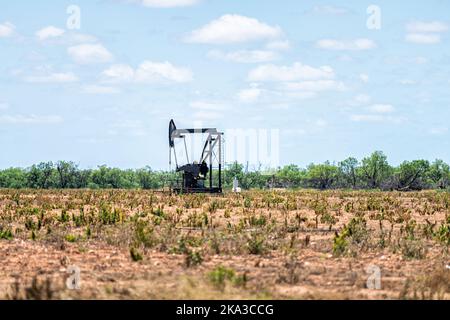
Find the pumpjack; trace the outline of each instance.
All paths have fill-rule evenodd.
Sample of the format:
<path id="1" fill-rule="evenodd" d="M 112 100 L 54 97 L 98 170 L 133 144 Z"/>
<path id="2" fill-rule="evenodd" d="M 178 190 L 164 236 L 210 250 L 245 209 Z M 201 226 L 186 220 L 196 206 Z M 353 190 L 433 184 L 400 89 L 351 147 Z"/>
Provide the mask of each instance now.
<path id="1" fill-rule="evenodd" d="M 172 155 L 174 155 L 176 167 L 176 172 L 182 172 L 182 183 L 172 188 L 175 193 L 214 193 L 212 194 L 222 193 L 222 178 L 223 134 L 215 128 L 181 129 L 177 129 L 173 119 L 169 123 L 169 165 L 172 165 Z M 198 134 L 206 135 L 206 139 L 199 161 L 189 162 L 189 157 L 186 140 L 186 136 Z M 178 163 L 176 149 L 176 140 L 183 140 L 187 163 L 180 165 Z"/>

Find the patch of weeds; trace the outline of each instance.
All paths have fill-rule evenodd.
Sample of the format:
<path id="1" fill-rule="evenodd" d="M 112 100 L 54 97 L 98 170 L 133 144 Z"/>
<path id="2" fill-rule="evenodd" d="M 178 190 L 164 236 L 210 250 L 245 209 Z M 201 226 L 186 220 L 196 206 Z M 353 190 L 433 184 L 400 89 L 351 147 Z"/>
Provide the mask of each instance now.
<path id="1" fill-rule="evenodd" d="M 13 235 L 11 229 L 7 228 L 3 228 L 3 226 L 0 226 L 0 239 L 11 240 L 13 239 Z"/>
<path id="2" fill-rule="evenodd" d="M 65 209 L 63 209 L 58 220 L 60 223 L 64 223 L 69 221 L 70 218 L 69 215 Z"/>
<path id="3" fill-rule="evenodd" d="M 87 226 L 85 233 L 87 239 L 88 237 L 88 239 L 91 238 L 92 234 L 92 232 L 90 226 Z"/>
<path id="4" fill-rule="evenodd" d="M 143 256 L 142 255 L 137 248 L 133 247 L 131 247 L 130 250 L 130 255 L 133 261 L 136 262 L 143 260 Z"/>
<path id="5" fill-rule="evenodd" d="M 405 238 L 407 239 L 403 239 L 400 243 L 400 247 L 402 255 L 407 259 L 423 259 L 426 255 L 426 249 L 422 242 L 419 240 L 411 239 Z"/>
<path id="6" fill-rule="evenodd" d="M 68 242 L 74 243 L 75 242 L 79 239 L 78 238 L 77 236 L 72 234 L 69 234 L 65 236 L 65 240 Z"/>
<path id="7" fill-rule="evenodd" d="M 450 246 L 450 214 L 447 219 L 446 223 L 443 223 L 438 229 L 435 234 L 435 238 L 440 242 L 448 246 L 449 244 Z"/>
<path id="8" fill-rule="evenodd" d="M 226 280 L 231 281 L 235 278 L 235 272 L 233 269 L 227 268 L 221 265 L 220 265 L 214 269 L 207 274 L 207 276 L 209 280 L 217 289 L 224 290 L 226 284 Z"/>
<path id="9" fill-rule="evenodd" d="M 107 225 L 113 225 L 119 222 L 123 221 L 124 218 L 121 210 L 116 208 L 113 211 L 108 205 L 104 204 L 102 204 L 100 208 L 99 218 L 102 224 Z"/>
<path id="10" fill-rule="evenodd" d="M 166 217 L 166 215 L 163 210 L 161 206 L 159 206 L 155 209 L 152 209 L 151 213 L 157 217 L 162 218 L 160 219 L 165 219 Z"/>
<path id="11" fill-rule="evenodd" d="M 450 292 L 450 270 L 442 268 L 440 265 L 437 269 L 426 275 L 415 279 L 408 278 L 403 288 L 400 293 L 399 297 L 400 299 L 429 300 L 435 300 L 433 299 L 441 300 L 445 299 L 446 293 Z"/>
<path id="12" fill-rule="evenodd" d="M 253 232 L 247 240 L 247 248 L 249 253 L 255 255 L 260 255 L 264 253 L 265 251 L 265 237 L 262 235 L 255 232 Z"/>
<path id="13" fill-rule="evenodd" d="M 154 245 L 155 242 L 153 233 L 153 229 L 146 221 L 138 220 L 135 224 L 135 239 L 138 244 L 142 244 L 146 247 L 150 247 Z"/>
<path id="14" fill-rule="evenodd" d="M 37 228 L 35 223 L 32 218 L 27 218 L 25 222 L 25 228 L 28 230 L 36 230 Z"/>
<path id="15" fill-rule="evenodd" d="M 250 227 L 251 226 L 256 227 L 261 227 L 267 224 L 267 218 L 263 215 L 262 215 L 258 217 L 254 216 L 251 216 L 249 220 Z"/>
<path id="16" fill-rule="evenodd" d="M 209 223 L 208 215 L 204 212 L 200 214 L 195 211 L 195 212 L 189 214 L 184 224 L 185 226 L 193 228 L 202 228 L 208 225 Z"/>
<path id="17" fill-rule="evenodd" d="M 188 250 L 186 253 L 185 263 L 187 267 L 191 267 L 194 266 L 199 265 L 203 262 L 203 258 L 200 250 L 192 250 L 188 249 Z"/>
<path id="18" fill-rule="evenodd" d="M 366 220 L 363 218 L 355 217 L 346 225 L 340 233 L 336 233 L 333 242 L 333 253 L 335 256 L 339 256 L 349 252 L 350 245 L 354 245 L 361 246 L 365 245 L 369 237 Z"/>

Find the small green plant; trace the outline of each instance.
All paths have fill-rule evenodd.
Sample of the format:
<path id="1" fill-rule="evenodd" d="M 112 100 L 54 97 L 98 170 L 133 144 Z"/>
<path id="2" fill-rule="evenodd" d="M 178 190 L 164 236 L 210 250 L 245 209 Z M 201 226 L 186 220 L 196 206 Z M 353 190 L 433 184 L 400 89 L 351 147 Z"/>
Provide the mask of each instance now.
<path id="1" fill-rule="evenodd" d="M 348 230 L 344 228 L 344 229 L 340 234 L 336 233 L 333 242 L 333 253 L 335 256 L 339 256 L 343 254 L 347 251 L 348 245 L 349 244 L 347 240 L 349 233 L 348 235 Z"/>
<path id="2" fill-rule="evenodd" d="M 250 198 L 246 197 L 244 200 L 244 207 L 246 208 L 250 208 L 252 203 L 251 202 Z"/>
<path id="3" fill-rule="evenodd" d="M 136 262 L 143 260 L 143 256 L 142 255 L 139 251 L 139 250 L 134 247 L 131 247 L 130 250 L 130 255 L 133 261 Z"/>
<path id="4" fill-rule="evenodd" d="M 123 214 L 121 210 L 116 208 L 117 209 L 112 210 L 111 207 L 105 204 L 102 204 L 100 208 L 99 218 L 103 225 L 113 225 L 121 221 L 123 221 Z"/>
<path id="5" fill-rule="evenodd" d="M 406 259 L 423 259 L 426 255 L 426 249 L 421 241 L 419 240 L 412 239 L 406 238 L 407 239 L 403 239 L 400 243 L 400 248 L 403 255 Z"/>
<path id="6" fill-rule="evenodd" d="M 250 227 L 251 226 L 257 227 L 261 227 L 267 224 L 267 218 L 263 215 L 262 215 L 258 217 L 254 216 L 251 216 L 249 220 Z"/>
<path id="7" fill-rule="evenodd" d="M 186 254 L 186 258 L 185 262 L 187 267 L 190 267 L 198 265 L 202 263 L 203 262 L 203 258 L 200 251 L 198 250 L 188 250 Z"/>
<path id="8" fill-rule="evenodd" d="M 156 216 L 157 217 L 164 219 L 166 218 L 166 215 L 163 210 L 161 206 L 159 206 L 155 209 L 152 209 L 152 214 Z"/>
<path id="9" fill-rule="evenodd" d="M 62 211 L 58 220 L 59 220 L 59 222 L 63 223 L 68 222 L 70 218 L 69 215 L 65 209 L 63 210 Z"/>
<path id="10" fill-rule="evenodd" d="M 259 234 L 255 232 L 251 234 L 247 241 L 247 248 L 250 254 L 257 255 L 263 254 L 265 250 L 264 246 L 265 242 L 265 240 L 264 236 Z"/>
<path id="11" fill-rule="evenodd" d="M 87 239 L 91 238 L 92 234 L 92 232 L 90 226 L 87 226 L 85 234 Z"/>
<path id="12" fill-rule="evenodd" d="M 365 218 L 355 217 L 346 225 L 340 233 L 336 233 L 333 242 L 333 255 L 338 256 L 347 253 L 349 249 L 350 244 L 360 245 L 364 245 L 368 239 L 369 235 L 367 228 L 367 224 Z"/>
<path id="13" fill-rule="evenodd" d="M 214 269 L 210 272 L 207 275 L 210 282 L 217 288 L 223 290 L 225 286 L 226 280 L 232 281 L 235 277 L 235 273 L 233 269 L 227 268 L 221 265 L 220 265 Z"/>
<path id="14" fill-rule="evenodd" d="M 68 242 L 72 242 L 70 243 L 76 242 L 78 238 L 76 237 L 78 236 L 71 234 L 69 234 L 65 236 L 65 240 Z"/>
<path id="15" fill-rule="evenodd" d="M 448 246 L 449 244 L 450 246 L 450 214 L 447 218 L 447 221 L 441 225 L 438 229 L 435 234 L 435 238 L 440 242 Z"/>
<path id="16" fill-rule="evenodd" d="M 135 225 L 135 239 L 138 244 L 142 244 L 146 247 L 151 247 L 154 243 L 153 229 L 147 222 L 142 220 L 138 220 Z"/>
<path id="17" fill-rule="evenodd" d="M 0 239 L 11 240 L 13 239 L 13 235 L 11 229 L 4 229 L 4 228 L 0 226 Z"/>

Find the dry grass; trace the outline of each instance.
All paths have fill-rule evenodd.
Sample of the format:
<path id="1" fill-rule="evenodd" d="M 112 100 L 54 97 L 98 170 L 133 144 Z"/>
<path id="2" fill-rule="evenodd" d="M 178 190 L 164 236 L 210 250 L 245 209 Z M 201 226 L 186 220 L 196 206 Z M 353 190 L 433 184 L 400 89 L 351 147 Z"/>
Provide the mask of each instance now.
<path id="1" fill-rule="evenodd" d="M 299 298 L 304 299 L 449 299 L 448 247 L 450 243 L 450 194 L 443 192 L 417 192 L 413 193 L 354 191 L 254 191 L 218 196 L 196 195 L 171 195 L 148 191 L 28 190 L 0 190 L 0 255 L 4 257 L 0 272 L 0 292 L 6 292 L 2 299 L 63 299 L 68 298 L 129 299 L 201 299 L 264 299 L 268 298 L 283 299 Z M 376 265 L 381 268 L 382 290 L 371 290 L 366 287 L 368 265 Z M 68 267 L 74 265 L 81 269 L 81 290 L 68 290 L 65 285 Z"/>

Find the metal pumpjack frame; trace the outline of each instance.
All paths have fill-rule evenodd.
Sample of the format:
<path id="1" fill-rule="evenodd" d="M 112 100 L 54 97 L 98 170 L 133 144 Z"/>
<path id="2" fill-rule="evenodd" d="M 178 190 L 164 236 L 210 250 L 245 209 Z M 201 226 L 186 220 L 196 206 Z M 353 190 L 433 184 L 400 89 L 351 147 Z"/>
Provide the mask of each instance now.
<path id="1" fill-rule="evenodd" d="M 176 167 L 176 172 L 182 172 L 182 181 L 181 185 L 174 187 L 173 191 L 177 193 L 222 193 L 222 176 L 223 134 L 215 128 L 183 129 L 177 129 L 172 119 L 169 124 L 169 166 L 172 162 L 172 152 L 174 155 Z M 186 134 L 208 134 L 199 162 L 190 163 L 189 158 L 186 141 Z M 175 147 L 175 143 L 176 139 L 183 139 L 187 163 L 179 167 Z M 218 184 L 214 186 L 214 165 L 217 165 Z M 209 186 L 205 186 L 206 180 L 209 180 Z"/>

